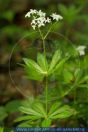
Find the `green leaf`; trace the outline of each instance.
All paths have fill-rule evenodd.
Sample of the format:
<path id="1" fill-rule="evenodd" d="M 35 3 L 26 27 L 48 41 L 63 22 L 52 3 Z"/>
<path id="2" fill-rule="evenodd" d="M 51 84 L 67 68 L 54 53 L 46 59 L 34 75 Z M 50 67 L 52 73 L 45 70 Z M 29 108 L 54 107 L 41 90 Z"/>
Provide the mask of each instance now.
<path id="1" fill-rule="evenodd" d="M 62 119 L 67 118 L 73 115 L 74 114 L 69 111 L 64 111 L 64 112 L 56 115 L 51 118 L 54 119 Z"/>
<path id="2" fill-rule="evenodd" d="M 61 60 L 52 71 L 52 73 L 55 72 L 57 72 L 58 74 L 59 70 L 67 60 L 67 58 L 65 58 Z"/>
<path id="3" fill-rule="evenodd" d="M 2 127 L 0 127 L 0 132 L 4 132 L 4 128 Z"/>
<path id="4" fill-rule="evenodd" d="M 30 59 L 24 59 L 25 65 L 25 70 L 29 79 L 38 80 L 42 81 L 44 77 L 45 72 L 43 71 L 37 63 Z"/>
<path id="5" fill-rule="evenodd" d="M 18 109 L 21 105 L 21 101 L 19 100 L 14 100 L 12 101 L 7 103 L 5 107 L 6 111 L 10 113 L 18 111 Z"/>
<path id="6" fill-rule="evenodd" d="M 43 106 L 43 104 L 39 103 L 35 103 L 33 107 L 35 110 L 36 111 L 42 115 L 46 118 L 47 116 L 47 114 Z"/>
<path id="7" fill-rule="evenodd" d="M 81 69 L 77 69 L 75 73 L 75 78 L 76 78 L 75 82 L 78 83 L 79 83 L 80 80 L 83 75 L 83 71 Z"/>
<path id="8" fill-rule="evenodd" d="M 49 116 L 50 119 L 54 119 L 61 118 L 59 119 L 64 118 L 71 116 L 73 113 L 73 111 L 69 106 L 65 105 L 63 106 L 60 108 L 59 108 L 56 110 L 50 115 Z"/>
<path id="9" fill-rule="evenodd" d="M 51 119 L 45 119 L 44 121 L 43 119 L 42 126 L 43 127 L 50 127 L 51 123 Z"/>
<path id="10" fill-rule="evenodd" d="M 64 70 L 63 72 L 64 80 L 66 83 L 70 83 L 70 82 L 73 78 L 73 76 L 71 72 L 67 70 Z"/>
<path id="11" fill-rule="evenodd" d="M 61 54 L 60 50 L 57 50 L 54 54 L 52 58 L 52 60 L 50 64 L 49 71 L 49 72 L 53 72 L 52 71 L 60 59 L 61 55 Z"/>
<path id="12" fill-rule="evenodd" d="M 88 84 L 79 84 L 78 87 L 83 88 L 88 88 Z"/>
<path id="13" fill-rule="evenodd" d="M 41 81 L 43 80 L 44 76 L 38 72 L 33 68 L 31 67 L 25 66 L 25 68 L 26 74 L 28 79 Z"/>
<path id="14" fill-rule="evenodd" d="M 48 63 L 44 55 L 40 53 L 38 53 L 37 57 L 37 61 L 40 66 L 42 69 L 42 70 L 47 71 L 48 67 Z"/>
<path id="15" fill-rule="evenodd" d="M 26 108 L 21 106 L 20 109 L 20 111 L 26 114 L 28 114 L 34 116 L 40 117 L 40 118 L 44 116 L 40 113 L 31 108 Z"/>
<path id="16" fill-rule="evenodd" d="M 7 116 L 8 116 L 4 107 L 2 105 L 0 108 L 0 121 L 4 120 Z"/>
<path id="17" fill-rule="evenodd" d="M 30 59 L 25 58 L 23 59 L 26 65 L 29 66 L 33 67 L 36 71 L 42 74 L 44 74 L 44 72 L 41 68 L 35 61 Z"/>
<path id="18" fill-rule="evenodd" d="M 32 127 L 32 126 L 29 121 L 28 121 L 21 123 L 17 126 L 23 128 L 27 128 Z"/>
<path id="19" fill-rule="evenodd" d="M 49 112 L 48 115 L 50 115 L 58 109 L 61 104 L 60 102 L 55 102 L 51 107 Z"/>
<path id="20" fill-rule="evenodd" d="M 88 81 L 88 76 L 87 74 L 84 78 L 83 76 L 79 83 L 80 84 L 81 83 L 85 83 L 83 82 Z"/>
<path id="21" fill-rule="evenodd" d="M 35 120 L 41 118 L 38 116 L 33 116 L 27 115 L 29 116 L 23 116 L 19 117 L 14 121 L 17 122 L 28 120 Z"/>

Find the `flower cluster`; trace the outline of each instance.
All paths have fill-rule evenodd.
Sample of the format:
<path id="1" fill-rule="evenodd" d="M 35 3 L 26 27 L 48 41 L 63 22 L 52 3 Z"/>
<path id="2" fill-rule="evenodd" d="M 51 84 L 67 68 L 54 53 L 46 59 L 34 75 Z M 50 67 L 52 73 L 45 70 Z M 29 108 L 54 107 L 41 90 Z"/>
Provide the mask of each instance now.
<path id="1" fill-rule="evenodd" d="M 35 10 L 31 9 L 30 10 L 25 16 L 26 17 L 30 17 L 28 18 L 32 17 L 33 18 L 31 24 L 34 30 L 35 30 L 36 27 L 41 28 L 39 27 L 45 26 L 46 23 L 50 23 L 53 21 L 51 20 L 56 20 L 57 21 L 63 19 L 63 17 L 55 13 L 54 12 L 51 16 L 50 14 L 50 17 L 46 17 L 46 13 L 45 13 L 40 10 L 38 11 L 34 9 Z"/>
<path id="2" fill-rule="evenodd" d="M 79 46 L 75 49 L 79 52 L 80 56 L 85 55 L 85 52 L 86 46 Z"/>

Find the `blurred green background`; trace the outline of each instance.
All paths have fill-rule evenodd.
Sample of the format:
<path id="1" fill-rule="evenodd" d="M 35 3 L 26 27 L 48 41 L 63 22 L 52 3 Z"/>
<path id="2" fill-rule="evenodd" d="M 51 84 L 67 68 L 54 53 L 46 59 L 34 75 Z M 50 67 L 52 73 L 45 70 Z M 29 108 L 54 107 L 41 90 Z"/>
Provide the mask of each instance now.
<path id="1" fill-rule="evenodd" d="M 30 21 L 27 19 L 25 19 L 25 14 L 31 9 L 43 10 L 44 11 L 49 14 L 53 12 L 60 13 L 63 17 L 63 21 L 58 23 L 54 28 L 54 31 L 63 35 L 70 40 L 75 45 L 83 45 L 88 46 L 88 0 L 0 0 L 0 125 L 3 125 L 11 127 L 13 126 L 13 121 L 15 117 L 16 119 L 17 113 L 14 114 L 14 111 L 16 111 L 18 106 L 20 106 L 21 102 L 20 100 L 32 94 L 37 94 L 37 90 L 40 86 L 40 84 L 34 84 L 30 81 L 26 80 L 24 77 L 24 73 L 23 71 L 18 64 L 22 62 L 22 57 L 27 56 L 31 56 L 33 59 L 36 55 L 37 42 L 38 43 L 40 43 L 39 40 L 35 39 L 37 34 L 32 34 L 33 31 L 30 25 Z M 34 46 L 32 50 L 31 48 L 32 43 Z M 9 63 L 10 65 L 10 70 L 9 67 Z"/>

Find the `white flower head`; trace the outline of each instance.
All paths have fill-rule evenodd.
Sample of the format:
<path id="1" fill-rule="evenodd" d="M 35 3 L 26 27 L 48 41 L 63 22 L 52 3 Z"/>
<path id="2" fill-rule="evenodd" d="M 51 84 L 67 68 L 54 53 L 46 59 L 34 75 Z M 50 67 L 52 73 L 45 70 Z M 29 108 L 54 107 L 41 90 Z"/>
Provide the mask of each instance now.
<path id="1" fill-rule="evenodd" d="M 54 13 L 50 16 L 54 19 L 53 20 L 59 21 L 57 20 L 62 20 L 64 18 L 62 16 L 55 13 Z"/>
<path id="2" fill-rule="evenodd" d="M 43 26 L 45 26 L 46 23 L 51 23 L 52 21 L 51 22 L 51 18 L 52 17 L 54 21 L 55 19 L 57 21 L 62 19 L 62 16 L 58 15 L 55 13 L 54 12 L 51 16 L 51 17 L 49 17 L 46 17 L 46 13 L 41 11 L 41 10 L 38 11 L 34 9 L 30 9 L 30 10 L 25 16 L 25 17 L 29 17 L 30 18 L 31 17 L 32 18 L 31 25 L 34 30 L 36 29 L 34 28 L 39 28 Z"/>
<path id="3" fill-rule="evenodd" d="M 79 52 L 80 56 L 85 55 L 85 52 L 86 46 L 79 46 L 75 49 Z"/>

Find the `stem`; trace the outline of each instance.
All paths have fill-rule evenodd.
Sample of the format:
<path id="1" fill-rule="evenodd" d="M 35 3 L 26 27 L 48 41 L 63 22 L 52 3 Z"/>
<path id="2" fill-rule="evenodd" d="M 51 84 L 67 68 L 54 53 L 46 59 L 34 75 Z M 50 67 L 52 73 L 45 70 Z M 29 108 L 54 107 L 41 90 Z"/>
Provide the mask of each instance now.
<path id="1" fill-rule="evenodd" d="M 45 40 L 46 38 L 50 32 L 52 28 L 52 26 L 51 26 L 48 31 L 44 37 Z"/>
<path id="2" fill-rule="evenodd" d="M 46 113 L 48 113 L 47 108 L 48 110 L 48 79 L 46 74 L 45 81 L 45 101 L 46 109 Z M 42 42 L 43 40 L 43 47 L 45 59 L 45 66 L 46 64 L 46 51 L 45 42 L 43 38 Z M 47 70 L 47 69 L 46 68 L 46 70 Z"/>
<path id="3" fill-rule="evenodd" d="M 43 49 L 45 58 L 46 60 L 46 49 L 45 44 L 45 40 L 43 38 L 42 42 L 43 40 Z"/>
<path id="4" fill-rule="evenodd" d="M 45 82 L 45 99 L 46 109 L 46 113 L 48 113 L 48 79 L 46 75 Z"/>
<path id="5" fill-rule="evenodd" d="M 46 113 L 48 113 L 48 78 L 46 74 L 45 81 L 45 101 L 46 109 Z M 50 29 L 45 36 L 45 38 L 43 35 L 40 29 L 39 28 L 39 32 L 42 39 L 43 45 L 43 50 L 45 58 L 45 65 L 46 63 L 46 50 L 45 43 L 45 39 L 50 31 Z M 46 68 L 46 70 L 47 70 L 47 69 Z"/>
<path id="6" fill-rule="evenodd" d="M 44 38 L 42 33 L 40 29 L 41 28 L 38 28 L 40 35 L 43 41 Z"/>

